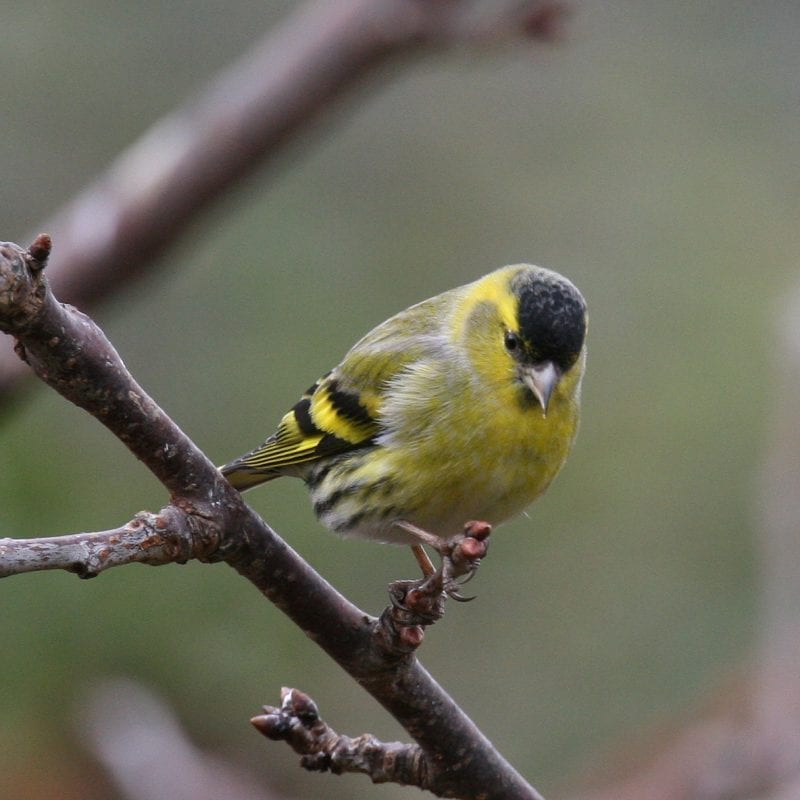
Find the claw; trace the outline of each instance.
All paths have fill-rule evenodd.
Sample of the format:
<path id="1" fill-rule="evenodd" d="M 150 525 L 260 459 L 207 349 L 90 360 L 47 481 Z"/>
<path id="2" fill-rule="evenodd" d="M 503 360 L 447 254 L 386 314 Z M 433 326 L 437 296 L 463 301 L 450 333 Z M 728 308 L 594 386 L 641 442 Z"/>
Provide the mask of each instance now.
<path id="1" fill-rule="evenodd" d="M 479 562 L 476 562 L 473 569 L 466 573 L 466 575 L 459 581 L 459 585 L 462 586 L 470 582 L 474 578 L 477 573 Z"/>
<path id="2" fill-rule="evenodd" d="M 473 601 L 473 600 L 477 599 L 477 596 L 465 596 L 460 593 L 458 588 L 453 587 L 445 588 L 445 592 L 449 598 L 455 601 L 464 603 Z"/>
<path id="3" fill-rule="evenodd" d="M 446 595 L 456 601 L 461 602 L 468 602 L 474 600 L 478 596 L 465 596 L 461 594 L 460 589 L 472 580 L 476 574 L 479 562 L 475 562 L 473 566 L 466 574 L 455 577 L 450 575 L 444 589 Z"/>
<path id="4" fill-rule="evenodd" d="M 418 540 L 411 548 L 423 572 L 423 577 L 418 580 L 393 582 L 390 586 L 391 607 L 387 611 L 395 630 L 422 630 L 440 618 L 444 612 L 444 602 L 448 597 L 460 603 L 473 601 L 476 596 L 464 596 L 460 589 L 473 578 L 482 558 L 486 555 L 491 527 L 488 523 L 477 521 L 467 522 L 462 533 L 449 539 L 442 539 L 401 519 L 396 524 Z M 441 555 L 440 566 L 435 569 L 423 548 L 423 544 L 429 545 Z"/>

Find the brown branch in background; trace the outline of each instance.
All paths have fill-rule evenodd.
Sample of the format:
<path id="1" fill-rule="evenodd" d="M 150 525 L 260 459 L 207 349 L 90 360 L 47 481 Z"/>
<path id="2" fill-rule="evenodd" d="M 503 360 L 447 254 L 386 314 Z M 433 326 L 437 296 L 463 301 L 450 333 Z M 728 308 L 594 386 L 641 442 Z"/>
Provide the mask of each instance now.
<path id="1" fill-rule="evenodd" d="M 412 651 L 419 640 L 386 635 L 386 627 L 348 601 L 324 580 L 257 516 L 188 438 L 132 378 L 107 339 L 88 317 L 54 299 L 44 276 L 50 238 L 41 235 L 28 251 L 11 244 L 0 244 L 0 329 L 15 336 L 17 354 L 27 359 L 37 375 L 59 393 L 100 420 L 159 478 L 172 494 L 172 505 L 154 523 L 159 557 L 144 563 L 164 563 L 170 554 L 180 561 L 190 556 L 210 561 L 225 561 L 256 586 L 389 711 L 423 749 L 430 764 L 427 787 L 440 796 L 494 800 L 540 800 L 540 795 L 505 761 L 473 723 L 416 660 Z M 109 533 L 67 536 L 61 560 L 80 573 L 74 561 L 82 545 L 115 545 L 116 555 L 105 557 L 123 560 L 143 553 L 144 542 L 111 541 Z M 24 571 L 30 567 L 31 541 L 22 541 L 16 554 L 13 540 L 4 540 L 0 558 Z M 47 560 L 57 559 L 55 539 L 47 539 Z M 177 514 L 187 518 L 168 531 L 164 528 Z M 99 568 L 96 558 L 87 560 L 86 575 Z M 0 571 L 14 575 L 13 568 L 0 565 Z"/>
<path id="2" fill-rule="evenodd" d="M 200 211 L 313 125 L 325 110 L 392 57 L 427 47 L 480 46 L 530 38 L 547 41 L 557 36 L 563 15 L 561 3 L 534 0 L 486 5 L 482 12 L 462 0 L 320 0 L 302 7 L 184 106 L 158 122 L 110 166 L 107 171 L 41 228 L 49 231 L 60 244 L 48 272 L 58 297 L 86 309 L 150 267 L 154 258 L 179 237 Z M 0 397 L 7 398 L 26 372 L 24 365 L 0 344 Z"/>

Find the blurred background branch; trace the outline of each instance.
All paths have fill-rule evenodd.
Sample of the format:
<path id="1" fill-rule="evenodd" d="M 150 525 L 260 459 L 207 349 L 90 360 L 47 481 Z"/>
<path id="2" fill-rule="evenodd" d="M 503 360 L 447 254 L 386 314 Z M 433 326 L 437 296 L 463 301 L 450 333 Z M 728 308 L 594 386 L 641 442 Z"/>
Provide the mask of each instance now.
<path id="1" fill-rule="evenodd" d="M 645 750 L 640 741 L 634 747 L 620 749 L 610 762 L 618 764 L 620 775 L 612 780 L 607 767 L 589 779 L 606 784 L 608 788 L 578 794 L 576 800 L 727 800 L 735 797 L 753 800 L 786 800 L 800 796 L 800 543 L 800 285 L 793 290 L 774 321 L 776 385 L 767 402 L 771 424 L 758 480 L 758 540 L 761 571 L 761 595 L 758 646 L 747 665 L 741 663 L 738 676 L 727 680 L 694 714 L 672 722 L 669 733 L 653 733 Z"/>
<path id="2" fill-rule="evenodd" d="M 75 716 L 79 738 L 103 767 L 126 800 L 217 800 L 281 800 L 283 796 L 264 787 L 264 781 L 238 764 L 232 764 L 219 755 L 202 750 L 193 743 L 172 710 L 156 693 L 129 679 L 120 678 L 86 689 Z"/>
<path id="3" fill-rule="evenodd" d="M 301 6 L 185 105 L 157 122 L 95 181 L 41 227 L 59 242 L 48 272 L 56 294 L 66 302 L 87 308 L 154 264 L 154 258 L 179 237 L 203 209 L 265 161 L 277 156 L 288 144 L 314 129 L 320 115 L 345 96 L 351 87 L 375 77 L 378 67 L 390 59 L 427 47 L 475 46 L 530 39 L 549 40 L 556 36 L 563 13 L 560 3 L 536 0 L 476 8 L 464 0 L 349 0 L 333 3 L 321 1 Z M 0 400 L 27 372 L 6 343 L 0 343 Z M 253 255 L 246 242 L 239 257 Z"/>

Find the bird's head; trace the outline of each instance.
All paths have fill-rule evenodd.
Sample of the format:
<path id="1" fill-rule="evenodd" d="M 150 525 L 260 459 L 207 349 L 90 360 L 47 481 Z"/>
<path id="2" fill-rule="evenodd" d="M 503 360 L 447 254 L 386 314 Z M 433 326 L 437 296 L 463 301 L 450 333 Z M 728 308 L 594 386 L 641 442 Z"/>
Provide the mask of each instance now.
<path id="1" fill-rule="evenodd" d="M 587 328 L 586 304 L 580 292 L 570 281 L 559 274 L 540 267 L 525 266 L 510 277 L 509 287 L 516 301 L 516 313 L 513 322 L 505 328 L 503 344 L 508 354 L 516 363 L 518 377 L 545 413 L 556 386 L 576 365 L 582 356 Z"/>
<path id="2" fill-rule="evenodd" d="M 570 281 L 554 271 L 531 265 L 522 264 L 501 268 L 465 288 L 469 290 L 464 300 L 464 332 L 476 369 L 499 386 L 507 385 L 508 376 L 528 400 L 538 405 L 545 415 L 559 386 L 565 396 L 578 392 L 583 366 L 587 321 L 586 304 L 580 292 Z"/>

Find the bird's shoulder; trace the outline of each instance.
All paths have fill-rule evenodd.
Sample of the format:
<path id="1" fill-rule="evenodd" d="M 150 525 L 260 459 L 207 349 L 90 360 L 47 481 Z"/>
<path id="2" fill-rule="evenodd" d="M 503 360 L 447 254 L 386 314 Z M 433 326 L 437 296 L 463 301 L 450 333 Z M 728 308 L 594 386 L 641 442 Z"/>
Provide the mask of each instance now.
<path id="1" fill-rule="evenodd" d="M 440 297 L 424 301 L 399 313 L 377 326 L 356 343 L 336 367 L 313 384 L 282 418 L 275 433 L 258 449 L 257 458 L 260 467 L 280 470 L 372 445 L 382 431 L 387 394 L 407 377 L 416 380 L 421 369 L 431 371 L 431 364 L 444 358 L 446 346 L 442 322 L 448 306 Z"/>
<path id="2" fill-rule="evenodd" d="M 379 431 L 387 396 L 397 384 L 416 372 L 424 365 L 430 370 L 430 365 L 446 358 L 447 338 L 442 324 L 445 308 L 437 297 L 409 308 L 390 318 L 372 330 L 352 347 L 340 364 L 318 382 L 309 397 L 309 412 L 314 423 L 321 430 L 339 435 L 347 441 L 358 443 L 374 438 Z"/>

